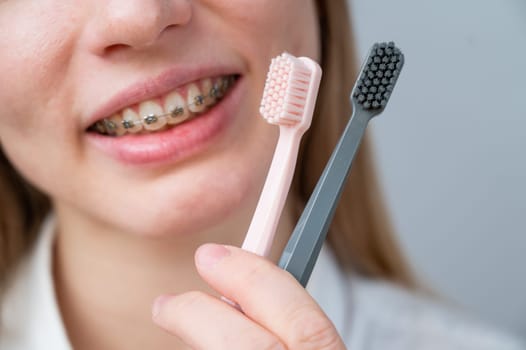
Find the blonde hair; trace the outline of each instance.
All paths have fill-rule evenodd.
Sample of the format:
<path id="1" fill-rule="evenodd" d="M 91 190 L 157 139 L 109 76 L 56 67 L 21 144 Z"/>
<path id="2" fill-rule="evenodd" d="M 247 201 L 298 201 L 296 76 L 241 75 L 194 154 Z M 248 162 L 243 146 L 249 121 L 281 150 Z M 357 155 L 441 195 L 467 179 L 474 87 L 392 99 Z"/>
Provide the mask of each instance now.
<path id="1" fill-rule="evenodd" d="M 366 135 L 353 167 L 349 182 L 345 189 L 328 235 L 328 241 L 341 265 L 368 277 L 386 279 L 408 287 L 414 286 L 412 274 L 397 245 L 380 196 L 371 156 L 370 143 Z M 298 217 L 351 113 L 348 97 L 357 68 L 350 32 L 349 14 L 346 0 L 317 0 L 321 33 L 323 78 L 316 113 L 310 130 L 304 137 L 291 194 Z M 50 209 L 50 200 L 21 177 L 0 150 L 0 286 L 4 285 L 5 280 L 15 264 L 31 245 L 45 216 Z"/>

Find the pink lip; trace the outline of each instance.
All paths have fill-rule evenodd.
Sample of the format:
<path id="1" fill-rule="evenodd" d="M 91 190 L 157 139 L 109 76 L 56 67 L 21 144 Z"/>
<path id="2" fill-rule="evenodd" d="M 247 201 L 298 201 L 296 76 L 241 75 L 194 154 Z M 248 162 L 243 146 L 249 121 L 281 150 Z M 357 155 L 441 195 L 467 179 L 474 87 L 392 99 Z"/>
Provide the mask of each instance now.
<path id="1" fill-rule="evenodd" d="M 132 165 L 155 165 L 168 162 L 174 162 L 185 158 L 202 150 L 214 143 L 233 121 L 241 101 L 245 88 L 244 77 L 240 77 L 225 97 L 210 109 L 196 118 L 170 129 L 158 132 L 146 134 L 132 134 L 119 137 L 106 136 L 92 132 L 86 132 L 87 140 L 97 148 L 119 162 Z"/>
<path id="2" fill-rule="evenodd" d="M 146 100 L 154 98 L 172 91 L 179 87 L 194 81 L 209 77 L 237 74 L 240 72 L 230 67 L 214 65 L 216 66 L 192 66 L 188 67 L 178 66 L 162 73 L 154 78 L 139 82 L 123 90 L 115 95 L 100 107 L 88 118 L 86 128 L 101 119 L 109 117 L 117 112 Z"/>

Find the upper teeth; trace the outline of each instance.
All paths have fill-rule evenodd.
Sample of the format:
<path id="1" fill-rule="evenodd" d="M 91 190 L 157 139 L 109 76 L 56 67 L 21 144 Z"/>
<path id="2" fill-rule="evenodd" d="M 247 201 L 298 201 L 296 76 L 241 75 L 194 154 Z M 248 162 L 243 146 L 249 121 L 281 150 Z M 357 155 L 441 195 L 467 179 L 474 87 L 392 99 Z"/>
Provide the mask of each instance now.
<path id="1" fill-rule="evenodd" d="M 235 80 L 235 76 L 226 76 L 214 79 L 207 78 L 199 82 L 192 83 L 169 94 L 164 97 L 153 100 L 145 101 L 139 104 L 137 108 L 127 108 L 120 112 L 108 118 L 103 119 L 95 123 L 90 129 L 94 129 L 100 133 L 116 136 L 120 136 L 128 133 L 137 133 L 147 131 L 155 131 L 163 128 L 167 125 L 174 125 L 179 124 L 190 119 L 199 113 L 203 112 L 216 103 L 225 93 Z M 182 96 L 186 91 L 186 99 Z"/>

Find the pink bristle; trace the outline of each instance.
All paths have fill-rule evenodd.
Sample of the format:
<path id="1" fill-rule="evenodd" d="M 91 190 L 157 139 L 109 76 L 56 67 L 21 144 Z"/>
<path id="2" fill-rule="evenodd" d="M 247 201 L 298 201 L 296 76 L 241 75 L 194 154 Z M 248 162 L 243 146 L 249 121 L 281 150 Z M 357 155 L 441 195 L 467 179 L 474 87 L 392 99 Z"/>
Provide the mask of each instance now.
<path id="1" fill-rule="evenodd" d="M 260 112 L 265 119 L 269 122 L 275 124 L 293 125 L 301 121 L 310 81 L 311 72 L 302 61 L 297 58 L 285 53 L 272 60 L 266 82 L 261 105 Z"/>

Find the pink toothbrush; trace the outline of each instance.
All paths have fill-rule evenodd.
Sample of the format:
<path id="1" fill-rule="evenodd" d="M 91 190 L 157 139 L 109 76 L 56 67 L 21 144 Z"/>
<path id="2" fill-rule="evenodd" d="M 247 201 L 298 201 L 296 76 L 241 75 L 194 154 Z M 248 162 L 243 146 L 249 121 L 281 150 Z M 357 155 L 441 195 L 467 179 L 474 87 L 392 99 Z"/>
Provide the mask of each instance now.
<path id="1" fill-rule="evenodd" d="M 294 57 L 286 52 L 272 60 L 269 70 L 261 104 L 260 113 L 269 123 L 279 125 L 280 133 L 273 159 L 256 209 L 242 247 L 246 250 L 267 257 L 270 251 L 279 219 L 281 215 L 294 173 L 301 137 L 310 126 L 322 73 L 319 65 L 314 61 L 305 57 Z"/>

